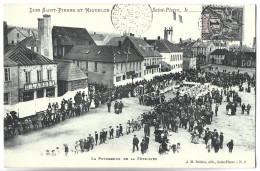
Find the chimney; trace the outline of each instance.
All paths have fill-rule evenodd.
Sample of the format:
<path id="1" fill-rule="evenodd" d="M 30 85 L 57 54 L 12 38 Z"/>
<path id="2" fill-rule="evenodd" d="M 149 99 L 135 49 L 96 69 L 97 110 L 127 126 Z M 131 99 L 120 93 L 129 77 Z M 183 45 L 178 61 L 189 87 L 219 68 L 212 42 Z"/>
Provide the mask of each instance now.
<path id="1" fill-rule="evenodd" d="M 4 20 L 3 25 L 4 39 L 4 51 L 5 49 L 8 45 L 8 41 L 7 30 L 7 22 L 5 21 Z"/>
<path id="2" fill-rule="evenodd" d="M 96 32 L 93 33 L 96 34 Z"/>
<path id="3" fill-rule="evenodd" d="M 160 36 L 158 36 L 158 40 L 160 40 Z"/>
<path id="4" fill-rule="evenodd" d="M 118 47 L 121 47 L 122 43 L 122 41 L 118 41 Z"/>
<path id="5" fill-rule="evenodd" d="M 44 56 L 52 60 L 53 60 L 53 53 L 52 36 L 51 20 L 51 16 L 46 14 L 42 16 L 44 17 L 42 18 L 38 18 L 38 36 L 39 44 L 38 42 L 39 49 L 39 53 Z"/>
<path id="6" fill-rule="evenodd" d="M 146 39 L 148 38 L 144 37 L 144 41 L 148 40 Z"/>

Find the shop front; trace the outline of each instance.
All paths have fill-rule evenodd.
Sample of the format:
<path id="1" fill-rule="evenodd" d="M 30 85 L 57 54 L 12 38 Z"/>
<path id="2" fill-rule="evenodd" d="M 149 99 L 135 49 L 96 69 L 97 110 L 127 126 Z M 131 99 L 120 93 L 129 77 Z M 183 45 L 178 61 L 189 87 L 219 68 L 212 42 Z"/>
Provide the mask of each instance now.
<path id="1" fill-rule="evenodd" d="M 35 83 L 33 83 L 25 84 L 23 89 L 20 89 L 20 102 L 24 102 L 32 100 L 39 98 L 48 97 L 55 97 L 55 95 L 56 85 L 54 80 L 48 80 L 50 81 L 46 81 Z"/>

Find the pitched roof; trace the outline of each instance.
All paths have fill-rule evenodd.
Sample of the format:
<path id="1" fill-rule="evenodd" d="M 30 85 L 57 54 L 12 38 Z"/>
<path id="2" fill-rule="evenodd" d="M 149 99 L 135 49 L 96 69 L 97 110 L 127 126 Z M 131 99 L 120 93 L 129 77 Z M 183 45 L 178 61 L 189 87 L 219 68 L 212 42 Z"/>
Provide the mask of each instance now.
<path id="1" fill-rule="evenodd" d="M 218 49 L 214 50 L 211 54 L 212 55 L 226 55 L 229 51 L 226 49 Z"/>
<path id="2" fill-rule="evenodd" d="M 36 36 L 29 36 L 31 37 L 27 37 L 18 43 L 17 44 L 21 46 L 26 46 L 37 47 L 38 45 L 38 40 L 34 37 Z"/>
<path id="3" fill-rule="evenodd" d="M 106 36 L 102 34 L 98 34 L 94 33 L 95 34 L 90 34 L 90 35 L 94 41 L 103 41 L 104 40 Z"/>
<path id="4" fill-rule="evenodd" d="M 16 27 L 8 27 L 7 30 L 7 34 L 8 34 Z"/>
<path id="5" fill-rule="evenodd" d="M 87 79 L 87 77 L 81 69 L 76 66 L 77 65 L 69 61 L 60 61 L 57 66 L 57 80 L 68 81 L 78 80 Z"/>
<path id="6" fill-rule="evenodd" d="M 180 48 L 169 41 L 164 39 L 161 39 L 157 40 L 152 40 L 148 41 L 150 40 L 147 41 L 150 45 L 155 46 L 157 51 L 161 53 L 167 53 L 178 52 L 182 52 L 182 50 Z"/>
<path id="7" fill-rule="evenodd" d="M 125 40 L 126 36 L 121 36 L 123 37 L 114 37 L 110 38 L 110 40 L 105 44 L 107 45 L 114 46 L 118 46 L 118 42 L 120 41 L 123 42 Z"/>
<path id="8" fill-rule="evenodd" d="M 118 47 L 120 46 L 110 46 L 104 45 L 106 46 L 88 45 L 76 45 L 61 59 L 80 60 L 92 61 L 109 62 L 107 63 L 119 62 L 134 61 L 142 61 L 143 59 L 141 55 L 136 52 L 133 48 L 124 46 Z M 129 53 L 127 53 L 128 51 L 129 49 Z"/>
<path id="9" fill-rule="evenodd" d="M 150 45 L 145 41 L 141 38 L 137 38 L 132 36 L 127 36 L 122 44 L 126 46 L 128 46 L 128 41 L 132 42 L 131 43 L 137 51 L 142 57 L 162 57 L 162 55 L 156 50 L 154 50 L 154 47 Z"/>
<path id="10" fill-rule="evenodd" d="M 185 42 L 181 44 L 180 43 L 178 44 L 174 44 L 177 46 L 183 51 L 183 57 L 186 58 L 191 58 L 192 57 L 192 53 L 191 48 L 195 43 L 196 42 Z"/>
<path id="11" fill-rule="evenodd" d="M 15 45 L 13 46 L 8 46 L 5 50 L 4 57 L 10 58 L 10 59 L 14 61 L 20 65 L 24 66 L 33 65 L 51 64 L 55 64 L 53 61 L 48 58 L 41 55 L 37 53 L 32 51 L 24 46 Z"/>
<path id="12" fill-rule="evenodd" d="M 5 57 L 4 58 L 4 67 L 6 67 L 17 66 L 18 64 L 9 58 Z"/>
<path id="13" fill-rule="evenodd" d="M 85 28 L 67 27 L 54 26 L 52 29 L 52 38 L 54 41 L 57 37 L 59 42 L 59 43 L 63 45 L 81 45 L 88 44 L 90 41 L 95 44 L 94 40 L 92 38 L 88 32 Z"/>

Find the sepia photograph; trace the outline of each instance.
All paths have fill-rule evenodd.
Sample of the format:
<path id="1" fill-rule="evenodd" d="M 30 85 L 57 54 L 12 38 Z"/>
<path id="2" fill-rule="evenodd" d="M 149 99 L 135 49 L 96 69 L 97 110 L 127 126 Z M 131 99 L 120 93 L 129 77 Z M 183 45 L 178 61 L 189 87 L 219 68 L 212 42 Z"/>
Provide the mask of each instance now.
<path id="1" fill-rule="evenodd" d="M 5 168 L 256 168 L 256 162 L 256 17 L 256 4 L 178 4 L 173 2 L 168 4 L 137 4 L 105 3 L 101 4 L 75 3 L 48 4 L 44 3 L 2 3 L 3 15 L 3 76 L 2 81 L 3 101 L 2 110 L 3 164 Z"/>

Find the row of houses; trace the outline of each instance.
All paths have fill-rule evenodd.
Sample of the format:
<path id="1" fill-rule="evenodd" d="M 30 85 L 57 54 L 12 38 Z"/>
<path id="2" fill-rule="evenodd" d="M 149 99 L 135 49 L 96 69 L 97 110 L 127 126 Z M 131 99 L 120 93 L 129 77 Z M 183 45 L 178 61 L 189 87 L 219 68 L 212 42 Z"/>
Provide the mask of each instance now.
<path id="1" fill-rule="evenodd" d="M 226 49 L 217 49 L 210 54 L 210 58 L 213 64 L 218 64 L 231 66 L 240 67 L 256 67 L 256 52 L 251 52 L 235 51 L 231 50 L 229 51 Z"/>
<path id="2" fill-rule="evenodd" d="M 27 35 L 22 39 L 13 43 L 8 40 L 11 32 L 6 28 L 8 24 L 4 23 L 4 32 L 6 40 L 4 51 L 4 69 L 5 73 L 4 88 L 4 104 L 14 104 L 44 97 L 54 97 L 61 96 L 67 92 L 88 87 L 88 83 L 93 82 L 105 84 L 112 86 L 129 83 L 134 79 L 150 79 L 157 75 L 161 75 L 163 71 L 172 72 L 181 72 L 183 67 L 183 53 L 181 49 L 167 40 L 158 38 L 157 40 L 148 40 L 145 38 L 138 38 L 133 35 L 114 38 L 114 44 L 109 44 L 109 41 L 105 44 L 95 42 L 91 36 L 85 28 L 66 27 L 56 26 L 51 27 L 51 15 L 43 15 L 43 18 L 38 18 L 38 32 L 34 35 Z"/>

